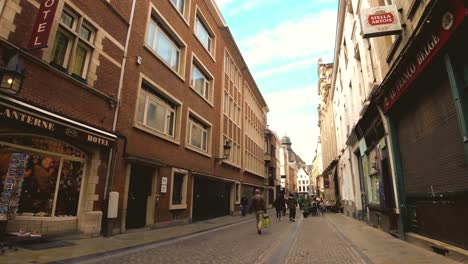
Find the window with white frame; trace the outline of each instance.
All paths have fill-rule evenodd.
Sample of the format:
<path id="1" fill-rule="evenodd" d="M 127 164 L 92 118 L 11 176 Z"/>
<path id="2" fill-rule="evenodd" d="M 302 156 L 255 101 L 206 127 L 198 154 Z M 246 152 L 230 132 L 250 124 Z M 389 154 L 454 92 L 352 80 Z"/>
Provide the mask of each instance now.
<path id="1" fill-rule="evenodd" d="M 183 209 L 187 208 L 187 186 L 188 176 L 186 171 L 182 170 L 174 169 L 172 175 L 172 180 L 171 189 L 170 196 L 171 194 L 170 201 L 170 209 Z"/>
<path id="2" fill-rule="evenodd" d="M 170 0 L 171 2 L 182 15 L 184 13 L 184 9 L 185 1 L 183 0 Z"/>
<path id="3" fill-rule="evenodd" d="M 76 12 L 72 11 L 68 6 L 65 6 L 61 15 L 51 55 L 51 64 L 61 70 L 73 75 L 74 77 L 78 77 L 78 79 L 85 80 L 87 76 L 92 53 L 94 49 L 93 44 L 96 33 L 96 29 L 92 25 Z"/>
<path id="4" fill-rule="evenodd" d="M 206 100 L 211 101 L 212 84 L 213 82 L 212 77 L 210 77 L 202 67 L 198 65 L 198 63 L 193 62 L 192 66 L 191 83 L 192 88 L 201 96 L 206 99 Z"/>
<path id="5" fill-rule="evenodd" d="M 213 36 L 208 29 L 208 28 L 198 15 L 196 16 L 195 33 L 196 35 L 202 44 L 208 51 L 210 54 L 213 53 Z"/>
<path id="6" fill-rule="evenodd" d="M 149 22 L 148 27 L 147 37 L 146 44 L 165 62 L 174 70 L 177 72 L 179 71 L 181 52 L 181 45 L 162 27 L 160 22 L 154 17 L 152 17 Z"/>
<path id="7" fill-rule="evenodd" d="M 136 121 L 138 125 L 142 126 L 156 132 L 172 138 L 175 138 L 176 118 L 178 105 L 167 98 L 155 92 L 151 92 L 149 88 L 143 88 L 139 95 Z"/>
<path id="8" fill-rule="evenodd" d="M 240 204 L 241 200 L 241 184 L 239 183 L 235 183 L 235 200 L 236 204 Z"/>
<path id="9" fill-rule="evenodd" d="M 190 115 L 189 118 L 189 135 L 188 142 L 191 146 L 196 148 L 204 152 L 208 152 L 209 144 L 209 138 L 210 128 L 209 126 L 192 115 Z"/>

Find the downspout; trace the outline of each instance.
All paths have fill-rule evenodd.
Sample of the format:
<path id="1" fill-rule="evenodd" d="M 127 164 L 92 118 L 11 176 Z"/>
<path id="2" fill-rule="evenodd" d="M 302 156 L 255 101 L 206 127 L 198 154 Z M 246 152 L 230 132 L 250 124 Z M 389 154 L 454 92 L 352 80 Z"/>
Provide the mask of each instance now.
<path id="1" fill-rule="evenodd" d="M 133 22 L 136 0 L 133 0 L 127 34 L 125 46 L 124 51 L 124 55 L 122 59 L 122 65 L 120 74 L 118 90 L 117 97 L 117 102 L 115 110 L 112 131 L 114 134 L 116 131 L 117 121 L 122 93 L 124 75 L 125 71 L 126 62 L 127 60 L 128 48 L 131 32 Z M 103 199 L 106 200 L 109 186 L 109 180 L 111 172 L 111 166 L 113 155 L 115 148 L 109 152 L 108 163 L 107 173 L 106 177 L 104 190 Z"/>

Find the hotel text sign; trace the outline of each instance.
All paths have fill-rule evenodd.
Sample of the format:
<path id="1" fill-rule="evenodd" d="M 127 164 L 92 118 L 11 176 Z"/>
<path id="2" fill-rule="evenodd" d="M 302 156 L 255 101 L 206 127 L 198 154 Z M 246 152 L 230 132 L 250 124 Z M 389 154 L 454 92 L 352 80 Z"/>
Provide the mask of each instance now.
<path id="1" fill-rule="evenodd" d="M 26 124 L 49 132 L 88 142 L 96 145 L 108 147 L 111 145 L 112 141 L 106 138 L 92 134 L 66 126 L 60 123 L 53 122 L 48 119 L 25 112 L 12 108 L 6 106 L 0 105 L 0 122 L 2 122 L 2 119 L 16 121 L 20 123 Z"/>
<path id="2" fill-rule="evenodd" d="M 383 6 L 371 8 L 361 9 L 360 17 L 361 19 L 361 25 L 364 38 L 368 38 L 382 36 L 398 34 L 402 31 L 402 29 L 399 18 L 399 14 L 397 8 L 393 4 L 388 6 Z"/>
<path id="3" fill-rule="evenodd" d="M 28 47 L 30 49 L 35 49 L 47 47 L 48 43 L 48 40 L 51 29 L 55 15 L 59 0 L 42 0 L 36 19 L 36 20 Z"/>
<path id="4" fill-rule="evenodd" d="M 382 100 L 382 105 L 385 112 L 389 110 L 396 102 L 400 97 L 410 86 L 450 38 L 455 31 L 462 23 L 467 13 L 463 3 L 459 0 L 448 0 L 449 7 L 446 7 L 444 12 L 438 16 L 433 17 L 434 23 L 421 33 L 419 38 L 415 40 L 412 49 L 409 50 L 404 60 L 399 64 L 404 66 L 397 69 L 389 79 L 389 86 L 385 85 L 388 89 L 384 92 Z"/>

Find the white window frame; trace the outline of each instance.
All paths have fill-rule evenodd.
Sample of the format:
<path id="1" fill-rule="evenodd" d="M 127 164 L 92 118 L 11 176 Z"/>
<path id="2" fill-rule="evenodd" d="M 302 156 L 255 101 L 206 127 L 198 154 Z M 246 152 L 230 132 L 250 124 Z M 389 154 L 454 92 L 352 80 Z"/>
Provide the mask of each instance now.
<path id="1" fill-rule="evenodd" d="M 170 210 L 174 210 L 187 209 L 187 198 L 188 178 L 188 171 L 174 168 L 172 170 L 171 176 L 170 195 L 169 208 Z M 174 182 L 174 178 L 175 174 L 180 174 L 184 175 L 183 179 L 182 190 L 182 200 L 181 204 L 173 204 L 173 200 Z"/>
<path id="2" fill-rule="evenodd" d="M 144 89 L 140 90 L 140 96 L 145 94 L 145 104 L 143 116 L 143 121 L 136 120 L 137 124 L 138 124 L 147 128 L 155 131 L 155 132 L 163 134 L 168 137 L 175 138 L 176 130 L 175 132 L 177 116 L 177 106 L 176 104 L 175 109 L 167 103 L 159 96 L 152 93 Z M 166 117 L 164 125 L 164 131 L 161 131 L 148 125 L 147 122 L 148 109 L 151 104 L 161 107 L 165 109 L 166 113 L 165 112 Z M 172 132 L 173 135 L 170 134 L 171 127 L 169 127 L 171 114 L 172 114 L 174 119 L 173 123 Z"/>
<path id="3" fill-rule="evenodd" d="M 154 53 L 156 53 L 159 58 L 164 62 L 172 69 L 178 73 L 180 68 L 181 54 L 181 50 L 180 45 L 173 40 L 158 24 L 156 18 L 152 17 L 148 24 L 148 37 L 151 33 L 152 39 L 150 40 L 147 36 L 146 41 L 146 45 L 151 48 Z M 158 43 L 162 40 L 160 39 L 164 39 L 171 47 L 171 51 L 169 56 L 170 58 L 168 62 L 165 58 L 163 54 L 160 54 L 157 50 Z"/>
<path id="4" fill-rule="evenodd" d="M 204 152 L 208 152 L 209 133 L 209 129 L 203 126 L 199 121 L 192 117 L 192 118 L 189 119 L 189 145 L 200 150 Z M 194 128 L 200 129 L 201 131 L 201 138 L 199 139 L 201 143 L 201 146 L 196 146 L 192 143 L 193 141 L 193 135 L 192 135 Z"/>
<path id="5" fill-rule="evenodd" d="M 175 9 L 178 14 L 186 24 L 187 26 L 191 26 L 189 24 L 190 10 L 191 0 L 175 0 L 178 3 L 174 4 L 173 1 L 173 0 L 169 0 L 171 6 Z M 183 1 L 183 5 L 181 7 L 179 3 L 182 1 Z"/>
<path id="6" fill-rule="evenodd" d="M 151 2 L 150 5 L 146 26 L 146 31 L 144 41 L 144 47 L 159 60 L 179 78 L 185 82 L 185 67 L 187 46 L 181 37 L 177 34 L 178 33 Z M 169 61 L 165 60 L 157 51 L 156 47 L 158 39 L 157 34 L 158 34 L 168 40 L 172 47 Z M 171 65 L 175 58 L 175 53 L 178 53 L 178 57 L 176 61 L 176 65 Z"/>
<path id="7" fill-rule="evenodd" d="M 211 157 L 212 150 L 212 124 L 205 119 L 200 115 L 193 110 L 188 107 L 187 115 L 186 142 L 185 146 L 188 149 L 208 157 Z M 194 126 L 206 133 L 207 140 L 206 141 L 206 150 L 203 149 L 203 132 L 201 137 L 202 148 L 200 148 L 191 144 L 192 127 Z"/>
<path id="8" fill-rule="evenodd" d="M 214 77 L 194 54 L 192 54 L 192 66 L 190 78 L 190 87 L 211 106 L 214 107 L 213 103 L 214 85 Z M 195 77 L 194 79 L 195 72 L 198 72 L 203 78 L 204 79 L 203 90 L 201 93 L 195 88 Z"/>
<path id="9" fill-rule="evenodd" d="M 148 133 L 161 138 L 178 145 L 180 144 L 180 132 L 182 116 L 181 112 L 183 107 L 182 102 L 163 89 L 160 85 L 153 81 L 147 76 L 141 73 L 140 74 L 140 86 L 137 99 L 135 97 L 135 104 L 134 127 L 144 131 Z M 147 126 L 138 121 L 139 102 L 142 92 L 151 93 L 153 90 L 162 97 L 166 100 L 169 101 L 175 105 L 174 137 L 169 136 L 157 130 Z M 142 88 L 147 86 L 147 89 Z M 144 116 L 143 121 L 146 120 Z M 144 114 L 146 114 L 146 110 Z M 146 101 L 145 106 L 146 108 Z"/>
<path id="10" fill-rule="evenodd" d="M 196 9 L 194 23 L 194 35 L 195 35 L 197 39 L 213 60 L 214 62 L 215 60 L 216 40 L 216 36 L 214 32 L 207 21 L 207 20 L 203 14 L 198 6 L 196 6 Z M 199 35 L 198 31 L 199 29 L 199 25 L 202 25 L 202 30 L 204 30 L 208 37 L 208 43 L 205 44 Z"/>

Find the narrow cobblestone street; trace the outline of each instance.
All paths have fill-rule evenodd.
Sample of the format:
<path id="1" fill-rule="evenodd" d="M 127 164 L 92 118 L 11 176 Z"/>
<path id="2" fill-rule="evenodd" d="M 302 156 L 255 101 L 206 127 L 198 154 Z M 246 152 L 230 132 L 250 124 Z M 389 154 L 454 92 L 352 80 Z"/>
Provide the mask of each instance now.
<path id="1" fill-rule="evenodd" d="M 380 231 L 342 215 L 329 214 L 321 217 L 298 218 L 296 222 L 292 223 L 286 218 L 280 222 L 273 218 L 271 227 L 263 232 L 261 236 L 256 234 L 253 220 L 220 228 L 206 232 L 163 242 L 101 255 L 96 257 L 61 263 L 139 263 L 143 264 L 148 263 L 398 263 L 455 263 L 448 259 L 392 237 Z M 362 239 L 374 242 L 372 247 L 363 243 Z M 380 236 L 379 240 L 374 239 Z"/>

